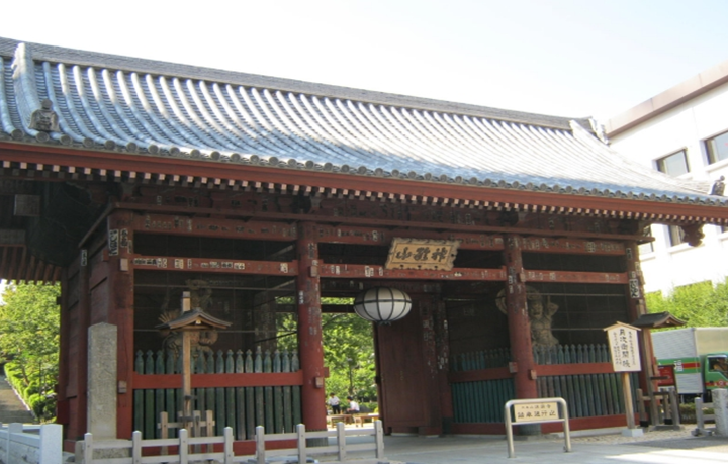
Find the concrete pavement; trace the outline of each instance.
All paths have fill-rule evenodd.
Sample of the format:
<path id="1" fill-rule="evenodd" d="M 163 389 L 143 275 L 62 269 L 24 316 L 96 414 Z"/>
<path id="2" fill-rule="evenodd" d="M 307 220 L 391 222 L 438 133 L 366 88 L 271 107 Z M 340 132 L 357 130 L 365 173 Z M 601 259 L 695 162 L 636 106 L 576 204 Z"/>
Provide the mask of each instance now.
<path id="1" fill-rule="evenodd" d="M 728 437 L 692 437 L 688 429 L 682 432 L 650 432 L 638 439 L 622 437 L 617 430 L 609 430 L 589 436 L 577 433 L 571 436 L 572 451 L 565 454 L 563 437 L 549 436 L 541 439 L 515 442 L 515 458 L 509 458 L 507 440 L 503 437 L 444 437 L 432 438 L 401 436 L 385 437 L 385 459 L 372 459 L 371 452 L 366 455 L 349 454 L 349 459 L 344 463 L 359 464 L 461 464 L 490 463 L 583 464 L 685 464 L 700 463 L 709 464 L 728 463 Z M 319 458 L 320 462 L 337 463 L 329 459 Z"/>

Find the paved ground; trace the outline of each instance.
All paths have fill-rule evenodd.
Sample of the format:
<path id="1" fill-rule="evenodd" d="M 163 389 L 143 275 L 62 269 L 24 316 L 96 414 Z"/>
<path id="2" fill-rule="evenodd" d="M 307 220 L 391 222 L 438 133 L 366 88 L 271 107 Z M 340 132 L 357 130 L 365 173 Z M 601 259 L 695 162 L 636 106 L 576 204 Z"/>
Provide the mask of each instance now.
<path id="1" fill-rule="evenodd" d="M 0 422 L 4 424 L 15 423 L 33 423 L 33 417 L 16 395 L 3 375 L 0 379 Z"/>
<path id="2" fill-rule="evenodd" d="M 632 438 L 621 436 L 620 430 L 599 431 L 594 435 L 575 434 L 571 439 L 572 451 L 565 454 L 563 437 L 550 436 L 537 440 L 515 442 L 515 458 L 509 458 L 507 442 L 504 437 L 449 437 L 433 438 L 411 437 L 385 437 L 385 459 L 372 459 L 372 454 L 350 454 L 350 458 L 359 458 L 345 462 L 360 464 L 461 464 L 490 463 L 583 464 L 683 464 L 702 463 L 709 464 L 728 463 L 728 437 L 692 437 L 688 427 L 684 431 L 650 432 L 641 437 Z M 332 459 L 320 458 L 321 462 L 336 463 Z"/>

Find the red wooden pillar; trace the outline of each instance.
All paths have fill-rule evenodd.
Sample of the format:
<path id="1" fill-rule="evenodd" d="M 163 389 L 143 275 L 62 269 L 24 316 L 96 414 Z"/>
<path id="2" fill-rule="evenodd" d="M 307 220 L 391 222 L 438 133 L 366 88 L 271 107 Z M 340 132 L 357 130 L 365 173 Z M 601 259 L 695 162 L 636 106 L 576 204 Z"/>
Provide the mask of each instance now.
<path id="1" fill-rule="evenodd" d="M 69 392 L 68 391 L 70 359 L 69 358 L 69 348 L 71 323 L 69 303 L 69 272 L 67 268 L 62 271 L 61 284 L 60 332 L 58 385 L 56 386 L 57 398 L 57 423 L 63 425 L 64 439 L 68 439 L 68 432 L 70 416 Z"/>
<path id="2" fill-rule="evenodd" d="M 117 439 L 129 439 L 132 432 L 133 397 L 132 386 L 132 379 L 134 359 L 133 338 L 133 272 L 130 265 L 130 256 L 133 252 L 132 248 L 133 232 L 133 213 L 129 211 L 117 210 L 107 218 L 108 290 L 107 321 L 117 326 Z"/>
<path id="3" fill-rule="evenodd" d="M 77 410 L 79 413 L 77 418 L 78 436 L 81 436 L 87 432 L 87 395 L 88 373 L 88 329 L 90 325 L 90 276 L 88 258 L 88 249 L 82 249 L 79 261 L 78 286 L 79 290 L 77 314 L 78 320 L 78 338 L 75 342 L 77 343 L 78 349 L 77 353 L 78 361 L 75 374 L 77 375 Z"/>
<path id="4" fill-rule="evenodd" d="M 508 314 L 510 340 L 513 363 L 516 398 L 520 399 L 537 398 L 536 367 L 533 357 L 530 324 L 527 302 L 527 294 L 522 256 L 522 238 L 518 236 L 508 236 L 506 241 L 505 260 L 508 276 L 506 292 L 506 302 Z"/>
<path id="5" fill-rule="evenodd" d="M 637 243 L 628 241 L 625 245 L 626 257 L 625 255 L 627 273 L 629 280 L 629 284 L 626 289 L 627 297 L 629 318 L 630 322 L 634 321 L 647 312 L 644 299 L 643 277 L 639 260 L 638 247 Z M 649 329 L 642 329 L 639 333 L 639 339 L 641 354 L 641 358 L 642 369 L 639 373 L 639 386 L 645 396 L 651 398 L 653 392 L 657 389 L 651 378 L 655 376 L 656 368 L 654 362 L 654 358 L 651 338 Z M 653 417 L 658 413 L 654 409 L 651 413 Z M 653 419 L 653 424 L 657 423 Z"/>
<path id="6" fill-rule="evenodd" d="M 441 299 L 441 295 L 439 293 L 436 299 L 433 303 L 434 307 L 433 312 L 434 329 L 436 344 L 436 358 L 438 374 L 440 412 L 440 418 L 442 426 L 442 432 L 445 434 L 450 434 L 453 421 L 454 411 L 452 399 L 452 390 L 448 379 L 450 354 L 447 314 L 445 304 Z"/>
<path id="7" fill-rule="evenodd" d="M 301 222 L 299 226 L 297 245 L 298 275 L 296 284 L 297 290 L 298 336 L 300 365 L 303 376 L 303 384 L 301 393 L 302 403 L 302 418 L 307 430 L 326 430 L 326 395 L 324 385 L 324 361 L 320 280 L 318 269 L 317 245 L 315 241 L 315 224 L 311 222 Z"/>

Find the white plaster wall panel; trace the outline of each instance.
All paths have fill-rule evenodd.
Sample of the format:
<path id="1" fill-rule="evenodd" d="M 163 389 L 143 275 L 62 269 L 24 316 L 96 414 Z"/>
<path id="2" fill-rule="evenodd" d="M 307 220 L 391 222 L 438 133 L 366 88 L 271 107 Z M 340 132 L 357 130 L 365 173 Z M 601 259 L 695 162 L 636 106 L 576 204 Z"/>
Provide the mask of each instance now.
<path id="1" fill-rule="evenodd" d="M 724 131 L 728 130 L 728 112 L 725 110 L 728 105 L 728 86 L 724 86 L 707 93 L 699 98 L 693 101 L 695 124 L 697 131 L 697 138 L 703 139 Z"/>
<path id="2" fill-rule="evenodd" d="M 615 150 L 635 160 L 654 168 L 652 161 L 657 158 L 667 155 L 684 147 L 694 140 L 695 131 L 687 129 L 686 126 L 692 126 L 692 116 L 690 111 L 685 111 L 682 106 L 667 113 L 662 114 L 642 124 L 631 130 L 621 134 L 611 140 L 612 146 Z"/>
<path id="3" fill-rule="evenodd" d="M 728 129 L 728 85 L 723 85 L 674 108 L 611 138 L 612 148 L 635 161 L 654 168 L 655 160 L 684 148 L 688 150 L 688 157 L 691 173 L 684 176 L 699 180 L 715 180 L 721 175 L 728 177 L 728 160 L 708 166 L 704 140 Z M 728 271 L 728 234 L 721 234 L 717 226 L 707 225 L 702 228 L 705 235 L 702 247 L 692 248 L 687 245 L 670 247 L 666 226 L 653 224 L 652 233 L 656 240 L 653 244 L 654 252 L 644 255 L 641 263 L 645 281 L 645 293 L 660 290 L 667 294 L 674 287 L 710 280 L 716 283 L 724 281 Z"/>

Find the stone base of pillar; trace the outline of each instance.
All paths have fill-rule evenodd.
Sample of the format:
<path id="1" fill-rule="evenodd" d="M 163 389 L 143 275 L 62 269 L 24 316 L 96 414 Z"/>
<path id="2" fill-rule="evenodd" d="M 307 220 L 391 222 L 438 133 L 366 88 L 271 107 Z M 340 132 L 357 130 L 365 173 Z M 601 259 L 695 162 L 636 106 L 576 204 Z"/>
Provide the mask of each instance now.
<path id="1" fill-rule="evenodd" d="M 626 429 L 621 432 L 622 436 L 629 437 L 639 437 L 644 435 L 644 432 L 642 428 L 636 428 L 634 429 Z"/>
<path id="2" fill-rule="evenodd" d="M 116 439 L 117 395 L 117 328 L 114 324 L 102 323 L 92 325 L 88 331 L 88 379 L 87 422 L 88 432 L 92 433 L 94 440 L 111 440 Z"/>

